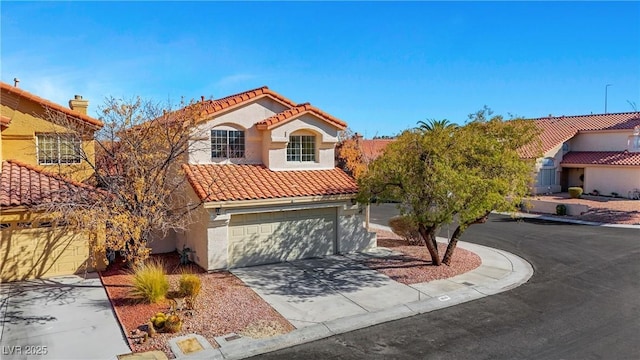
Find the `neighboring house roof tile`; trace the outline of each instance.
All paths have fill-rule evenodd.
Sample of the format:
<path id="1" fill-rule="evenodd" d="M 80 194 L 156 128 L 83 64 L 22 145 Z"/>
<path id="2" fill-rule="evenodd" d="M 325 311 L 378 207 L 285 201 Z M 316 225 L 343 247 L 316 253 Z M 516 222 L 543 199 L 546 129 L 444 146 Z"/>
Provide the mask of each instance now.
<path id="1" fill-rule="evenodd" d="M 257 123 L 258 129 L 270 129 L 287 122 L 299 116 L 309 113 L 314 115 L 342 130 L 348 127 L 346 123 L 324 112 L 308 103 L 304 103 L 279 113 Z"/>
<path id="2" fill-rule="evenodd" d="M 354 179 L 338 168 L 327 170 L 273 171 L 262 165 L 202 165 L 184 164 L 183 168 L 190 183 L 201 200 L 208 202 L 244 200 L 271 199 L 310 196 L 322 196 L 348 194 L 355 194 L 358 190 Z"/>
<path id="3" fill-rule="evenodd" d="M 359 139 L 359 145 L 363 155 L 366 160 L 370 161 L 374 160 L 379 157 L 383 153 L 387 146 L 396 139 Z"/>
<path id="4" fill-rule="evenodd" d="M 271 90 L 266 86 L 235 94 L 225 97 L 219 99 L 205 100 L 202 101 L 202 110 L 205 115 L 210 115 L 237 105 L 242 104 L 257 98 L 265 96 L 269 96 L 290 107 L 296 106 L 295 103 L 281 95 Z"/>
<path id="5" fill-rule="evenodd" d="M 584 152 L 572 151 L 565 154 L 561 163 L 563 165 L 610 165 L 633 166 L 640 166 L 640 152 L 634 153 L 626 151 L 618 152 Z"/>
<path id="6" fill-rule="evenodd" d="M 75 196 L 81 194 L 91 193 L 96 191 L 94 187 L 67 179 L 55 174 L 47 173 L 31 165 L 26 164 L 13 160 L 7 160 L 2 162 L 2 168 L 0 174 L 0 207 L 29 206 L 37 205 L 55 201 L 60 201 L 67 197 Z"/>
<path id="7" fill-rule="evenodd" d="M 580 131 L 624 130 L 633 128 L 640 125 L 640 112 L 628 112 L 626 113 L 615 113 L 572 116 L 550 117 L 531 119 L 541 130 L 540 138 L 542 147 L 543 154 L 573 137 Z M 536 157 L 537 144 L 532 144 L 520 149 L 520 155 L 525 158 L 532 158 Z"/>
<path id="8" fill-rule="evenodd" d="M 45 99 L 26 91 L 16 87 L 0 81 L 0 88 L 4 91 L 12 93 L 16 95 L 35 102 L 40 104 L 44 107 L 49 108 L 63 113 L 68 116 L 78 119 L 89 124 L 100 128 L 104 126 L 102 122 L 89 116 L 85 114 L 79 113 L 63 106 L 55 103 L 51 101 Z"/>

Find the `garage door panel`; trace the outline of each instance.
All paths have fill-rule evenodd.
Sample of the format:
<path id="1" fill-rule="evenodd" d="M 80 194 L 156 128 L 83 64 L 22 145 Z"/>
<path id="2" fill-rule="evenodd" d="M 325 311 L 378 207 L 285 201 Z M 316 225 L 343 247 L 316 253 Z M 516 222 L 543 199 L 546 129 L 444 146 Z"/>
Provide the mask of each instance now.
<path id="1" fill-rule="evenodd" d="M 30 229 L 21 229 L 11 228 L 2 230 L 2 234 L 0 250 L 0 280 L 5 281 L 10 281 L 40 277 L 45 277 L 74 274 L 82 270 L 86 267 L 89 256 L 89 248 L 87 235 L 74 234 L 63 229 L 42 228 Z"/>
<path id="2" fill-rule="evenodd" d="M 247 266 L 285 261 L 333 254 L 335 250 L 334 246 L 335 234 L 335 208 L 328 209 L 289 211 L 276 212 L 251 215 L 233 215 L 231 221 L 228 253 L 230 267 L 236 267 Z M 259 222 L 260 233 L 254 233 L 250 231 L 256 222 Z"/>

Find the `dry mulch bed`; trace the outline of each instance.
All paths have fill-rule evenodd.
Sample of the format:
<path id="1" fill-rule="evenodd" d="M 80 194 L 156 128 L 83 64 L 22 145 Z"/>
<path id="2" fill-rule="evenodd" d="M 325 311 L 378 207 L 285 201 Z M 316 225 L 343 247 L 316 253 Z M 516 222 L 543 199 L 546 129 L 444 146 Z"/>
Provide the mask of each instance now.
<path id="1" fill-rule="evenodd" d="M 168 300 L 158 304 L 149 304 L 137 302 L 129 296 L 131 276 L 122 264 L 110 266 L 108 270 L 100 273 L 102 281 L 133 352 L 156 350 L 164 351 L 170 358 L 175 357 L 168 345 L 168 339 L 194 332 L 204 337 L 215 347 L 219 347 L 213 338 L 234 332 L 252 337 L 267 337 L 289 332 L 295 329 L 292 325 L 239 279 L 227 271 L 208 273 L 193 264 L 189 269 L 200 277 L 203 285 L 195 303 L 196 309 L 191 316 L 182 313 L 183 324 L 181 332 L 171 334 L 159 332 L 145 343 L 139 344 L 132 332 L 137 329 L 147 331 L 146 323 L 156 312 L 167 312 L 172 304 Z M 179 265 L 179 254 L 174 253 L 151 256 L 164 261 L 172 291 L 177 290 L 180 274 L 185 268 Z"/>
<path id="2" fill-rule="evenodd" d="M 558 203 L 571 204 L 583 204 L 588 206 L 589 210 L 584 214 L 577 216 L 562 216 L 564 217 L 596 222 L 619 224 L 632 224 L 640 225 L 640 201 L 621 198 L 615 198 L 603 196 L 598 196 L 584 195 L 580 198 L 570 198 L 566 192 L 552 195 L 537 195 L 533 199 Z M 553 214 L 544 214 L 551 216 L 557 216 Z"/>
<path id="3" fill-rule="evenodd" d="M 473 270 L 481 265 L 481 260 L 479 256 L 472 252 L 458 247 L 455 250 L 450 266 L 445 265 L 437 266 L 432 265 L 430 254 L 425 246 L 421 246 L 409 245 L 408 241 L 404 240 L 393 232 L 381 230 L 376 230 L 377 236 L 377 245 L 391 249 L 402 253 L 402 255 L 383 258 L 374 258 L 364 262 L 367 266 L 388 276 L 394 280 L 404 284 L 413 284 L 448 278 Z M 441 257 L 443 256 L 447 245 L 439 242 L 438 250 Z"/>

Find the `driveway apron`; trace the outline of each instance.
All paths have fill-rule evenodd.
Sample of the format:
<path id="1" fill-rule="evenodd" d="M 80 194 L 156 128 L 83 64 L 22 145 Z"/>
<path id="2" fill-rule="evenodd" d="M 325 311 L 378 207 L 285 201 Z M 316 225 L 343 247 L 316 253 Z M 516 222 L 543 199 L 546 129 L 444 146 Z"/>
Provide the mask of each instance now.
<path id="1" fill-rule="evenodd" d="M 2 284 L 0 286 L 0 350 L 2 359 L 115 359 L 114 354 L 131 353 L 112 311 L 106 292 L 96 274 L 89 274 L 89 278 L 85 279 L 77 276 L 69 276 Z"/>
<path id="2" fill-rule="evenodd" d="M 349 316 L 372 312 L 418 300 L 422 297 L 418 290 L 397 282 L 382 274 L 343 256 L 335 255 L 317 259 L 298 260 L 291 262 L 245 268 L 233 269 L 232 273 L 238 277 L 251 288 L 297 328 Z"/>

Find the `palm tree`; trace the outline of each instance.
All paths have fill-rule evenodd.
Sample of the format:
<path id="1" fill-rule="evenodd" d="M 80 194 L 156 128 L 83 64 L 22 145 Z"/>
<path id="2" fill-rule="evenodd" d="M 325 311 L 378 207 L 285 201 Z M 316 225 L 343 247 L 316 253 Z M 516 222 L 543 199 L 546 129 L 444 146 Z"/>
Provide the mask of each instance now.
<path id="1" fill-rule="evenodd" d="M 424 132 L 429 132 L 443 130 L 455 130 L 458 126 L 446 119 L 440 120 L 431 119 L 426 121 L 417 121 L 418 126 L 417 129 Z"/>

